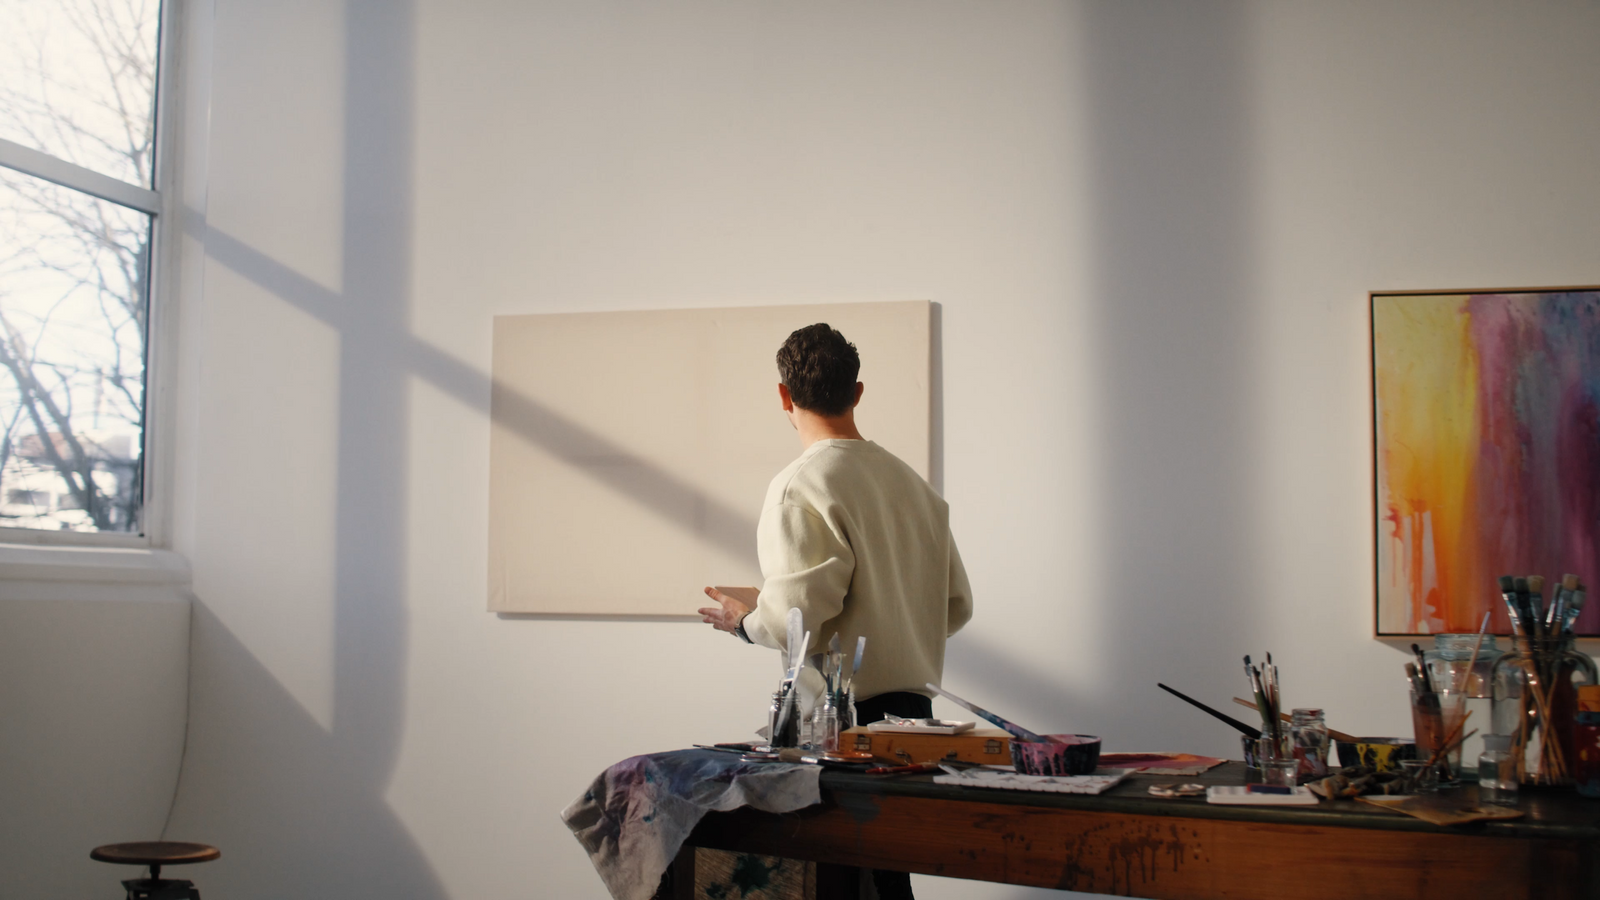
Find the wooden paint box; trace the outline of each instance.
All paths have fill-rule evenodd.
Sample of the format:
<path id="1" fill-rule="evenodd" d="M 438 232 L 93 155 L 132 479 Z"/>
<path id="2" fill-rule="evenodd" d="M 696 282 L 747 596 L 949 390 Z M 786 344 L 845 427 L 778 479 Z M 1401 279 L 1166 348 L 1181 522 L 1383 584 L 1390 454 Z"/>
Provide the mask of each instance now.
<path id="1" fill-rule="evenodd" d="M 973 763 L 1007 765 L 1012 763 L 1009 733 L 997 728 L 979 728 L 955 735 L 871 732 L 866 727 L 854 727 L 842 732 L 840 741 L 841 749 L 870 752 L 875 759 L 890 764 L 909 764 L 931 762 L 952 758 Z"/>

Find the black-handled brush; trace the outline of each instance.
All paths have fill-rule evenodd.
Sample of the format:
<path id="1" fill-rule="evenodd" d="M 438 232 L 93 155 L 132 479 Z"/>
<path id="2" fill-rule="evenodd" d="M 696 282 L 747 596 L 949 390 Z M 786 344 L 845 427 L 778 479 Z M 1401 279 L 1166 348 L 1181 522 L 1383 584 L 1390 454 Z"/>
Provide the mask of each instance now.
<path id="1" fill-rule="evenodd" d="M 1248 737 L 1252 739 L 1258 739 L 1262 734 L 1260 730 L 1237 720 L 1210 707 L 1162 683 L 1158 683 L 1158 687 L 1229 725 Z"/>

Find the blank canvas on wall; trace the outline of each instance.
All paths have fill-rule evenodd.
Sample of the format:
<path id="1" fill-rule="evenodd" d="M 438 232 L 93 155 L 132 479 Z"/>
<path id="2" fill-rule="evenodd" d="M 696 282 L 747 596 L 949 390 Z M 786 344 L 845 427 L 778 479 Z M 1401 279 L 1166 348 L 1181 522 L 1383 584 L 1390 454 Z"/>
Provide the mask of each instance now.
<path id="1" fill-rule="evenodd" d="M 931 303 L 909 302 L 502 316 L 494 321 L 490 488 L 489 610 L 506 613 L 695 615 L 707 584 L 761 584 L 754 533 L 767 483 L 802 450 L 780 405 L 775 353 L 794 329 L 826 321 L 859 348 L 865 392 L 856 416 L 863 435 L 887 448 L 928 479 L 931 465 Z"/>

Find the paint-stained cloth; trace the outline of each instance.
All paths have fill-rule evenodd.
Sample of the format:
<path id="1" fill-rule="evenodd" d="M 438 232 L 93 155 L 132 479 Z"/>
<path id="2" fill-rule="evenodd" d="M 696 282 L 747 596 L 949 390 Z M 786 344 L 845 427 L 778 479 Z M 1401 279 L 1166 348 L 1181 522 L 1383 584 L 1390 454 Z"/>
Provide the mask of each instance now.
<path id="1" fill-rule="evenodd" d="M 562 812 L 562 818 L 583 847 L 615 900 L 647 900 L 657 891 L 661 877 L 705 812 L 731 810 L 744 806 L 775 813 L 795 811 L 820 802 L 819 766 L 769 762 L 745 762 L 733 753 L 702 750 L 683 750 L 632 757 L 615 764 L 596 778 L 584 795 Z"/>

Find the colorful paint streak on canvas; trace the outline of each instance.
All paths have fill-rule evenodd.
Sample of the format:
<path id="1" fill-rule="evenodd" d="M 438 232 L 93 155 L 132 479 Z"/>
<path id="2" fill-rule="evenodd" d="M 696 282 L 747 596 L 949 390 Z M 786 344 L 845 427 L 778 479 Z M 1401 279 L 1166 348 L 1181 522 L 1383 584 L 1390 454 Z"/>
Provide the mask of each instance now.
<path id="1" fill-rule="evenodd" d="M 1378 630 L 1385 634 L 1476 632 L 1485 611 L 1492 611 L 1490 632 L 1508 634 L 1511 628 L 1495 583 L 1500 574 L 1543 575 L 1549 580 L 1574 572 L 1594 591 L 1600 575 L 1600 290 L 1488 294 L 1424 294 L 1373 297 L 1374 367 L 1378 524 Z M 1600 604 L 1588 604 L 1574 627 L 1577 634 L 1600 635 Z"/>

